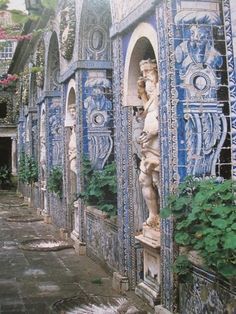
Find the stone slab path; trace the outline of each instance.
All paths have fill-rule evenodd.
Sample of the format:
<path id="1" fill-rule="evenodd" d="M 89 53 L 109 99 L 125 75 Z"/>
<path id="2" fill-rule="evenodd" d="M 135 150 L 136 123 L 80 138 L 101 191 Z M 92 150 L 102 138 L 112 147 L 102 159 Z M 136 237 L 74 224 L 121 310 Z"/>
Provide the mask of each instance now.
<path id="1" fill-rule="evenodd" d="M 23 203 L 23 199 L 16 196 L 15 192 L 0 191 L 0 313 L 36 313 L 40 314 L 55 313 L 72 313 L 69 310 L 72 303 L 78 307 L 82 304 L 86 305 L 84 312 L 76 309 L 73 313 L 98 313 L 98 310 L 93 311 L 89 309 L 89 305 L 95 303 L 98 307 L 100 302 L 109 302 L 116 299 L 125 298 L 132 305 L 139 309 L 139 313 L 152 313 L 152 309 L 145 305 L 133 292 L 129 292 L 124 296 L 118 295 L 112 288 L 112 281 L 110 275 L 105 272 L 99 265 L 86 256 L 78 256 L 72 248 L 51 252 L 26 251 L 19 248 L 18 245 L 23 241 L 36 238 L 51 239 L 59 239 L 59 230 L 52 225 L 46 224 L 42 221 L 28 222 L 11 222 L 7 221 L 7 217 L 15 215 L 36 215 L 36 211 Z M 108 314 L 119 313 L 111 309 L 104 312 Z"/>

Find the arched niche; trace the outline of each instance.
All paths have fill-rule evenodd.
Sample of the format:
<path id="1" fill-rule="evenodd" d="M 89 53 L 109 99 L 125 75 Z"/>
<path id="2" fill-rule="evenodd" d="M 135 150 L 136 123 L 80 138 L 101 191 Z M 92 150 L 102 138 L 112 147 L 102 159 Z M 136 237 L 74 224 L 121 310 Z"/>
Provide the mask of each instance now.
<path id="1" fill-rule="evenodd" d="M 73 119 L 72 117 L 69 109 L 70 109 L 71 104 L 76 104 L 75 81 L 74 79 L 71 79 L 68 85 L 68 90 L 66 98 L 66 102 L 65 119 L 65 127 L 72 127 L 73 125 Z"/>
<path id="2" fill-rule="evenodd" d="M 75 79 L 70 79 L 67 89 L 66 101 L 65 116 L 65 123 L 66 131 L 65 135 L 66 157 L 65 167 L 66 171 L 67 189 L 67 199 L 69 224 L 72 231 L 75 227 L 75 216 L 73 216 L 77 214 L 77 209 L 78 205 L 77 202 L 74 203 L 77 193 L 77 151 L 76 128 L 76 119 L 77 115 L 76 108 L 76 91 L 75 93 L 76 88 Z"/>
<path id="3" fill-rule="evenodd" d="M 133 32 L 128 45 L 125 62 L 124 79 L 124 93 L 123 106 L 141 106 L 141 101 L 138 97 L 137 90 L 137 81 L 140 74 L 140 70 L 139 65 L 140 61 L 149 58 L 156 59 L 158 65 L 157 42 L 157 35 L 155 30 L 150 24 L 146 23 L 140 23 L 137 27 Z"/>
<path id="4" fill-rule="evenodd" d="M 158 65 L 157 42 L 157 35 L 155 30 L 149 23 L 140 23 L 133 32 L 128 45 L 125 59 L 124 80 L 124 92 L 123 105 L 132 107 L 143 106 L 142 102 L 138 97 L 137 81 L 141 75 L 140 68 L 140 60 L 156 59 Z M 143 130 L 144 124 L 144 119 L 138 119 L 136 115 L 131 115 L 132 123 L 130 127 L 130 132 L 132 136 L 130 143 L 132 147 L 132 164 L 130 164 L 132 171 L 133 178 L 132 183 L 132 193 L 135 206 L 133 207 L 134 213 L 134 229 L 137 234 L 143 229 L 143 222 L 146 221 L 148 214 L 148 210 L 143 195 L 139 180 L 139 173 L 140 161 L 142 157 L 141 151 L 141 147 L 139 143 L 139 138 Z"/>
<path id="5" fill-rule="evenodd" d="M 60 58 L 59 49 L 58 38 L 56 32 L 53 32 L 51 37 L 48 51 L 47 64 L 47 90 L 52 91 L 59 90 L 60 88 L 59 80 L 60 72 Z"/>

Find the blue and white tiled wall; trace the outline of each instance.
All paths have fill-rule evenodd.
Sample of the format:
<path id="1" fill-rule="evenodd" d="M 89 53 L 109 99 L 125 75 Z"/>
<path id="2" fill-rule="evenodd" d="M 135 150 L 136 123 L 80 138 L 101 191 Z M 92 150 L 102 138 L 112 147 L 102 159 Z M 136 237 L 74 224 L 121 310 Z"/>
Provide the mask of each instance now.
<path id="1" fill-rule="evenodd" d="M 178 144 L 178 162 L 180 181 L 187 175 L 202 176 L 221 176 L 225 178 L 231 178 L 231 152 L 230 111 L 227 68 L 226 52 L 224 28 L 224 20 L 220 1 L 201 1 L 197 3 L 194 1 L 183 1 L 177 3 L 174 19 L 174 33 L 175 67 L 177 98 Z"/>
<path id="2" fill-rule="evenodd" d="M 83 71 L 82 77 L 83 103 L 82 113 L 83 125 L 83 155 L 88 158 L 95 169 L 102 170 L 106 163 L 114 160 L 113 149 L 113 117 L 112 90 L 111 71 L 103 69 L 105 70 L 93 70 Z"/>
<path id="3" fill-rule="evenodd" d="M 236 2 L 234 0 L 230 0 L 230 11 L 231 19 L 232 35 L 232 40 L 234 56 L 234 63 L 236 63 Z M 235 71 L 236 73 L 236 68 Z"/>
<path id="4" fill-rule="evenodd" d="M 52 168 L 53 166 L 57 166 L 62 165 L 62 116 L 60 102 L 60 98 L 50 98 L 49 101 L 48 118 L 49 128 L 48 133 L 49 131 L 49 151 L 48 149 L 49 157 L 49 167 Z"/>
<path id="5" fill-rule="evenodd" d="M 236 67 L 235 69 L 236 61 L 236 2 L 232 0 L 225 0 L 224 3 L 224 9 L 225 25 L 227 50 L 228 64 L 229 85 L 230 91 L 231 115 L 232 137 L 232 173 L 234 178 L 236 178 Z"/>

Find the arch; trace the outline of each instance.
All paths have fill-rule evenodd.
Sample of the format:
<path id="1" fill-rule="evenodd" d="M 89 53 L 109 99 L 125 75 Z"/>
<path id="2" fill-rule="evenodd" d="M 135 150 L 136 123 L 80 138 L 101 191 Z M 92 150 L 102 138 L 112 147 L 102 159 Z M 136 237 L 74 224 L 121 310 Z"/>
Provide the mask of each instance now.
<path id="1" fill-rule="evenodd" d="M 47 61 L 47 78 L 46 86 L 49 91 L 59 90 L 60 86 L 59 82 L 60 68 L 60 62 L 59 45 L 58 38 L 56 32 L 53 32 L 50 40 L 48 52 Z"/>
<path id="2" fill-rule="evenodd" d="M 158 56 L 157 49 L 158 45 L 157 40 L 157 35 L 155 30 L 150 24 L 146 23 L 140 23 L 137 27 L 133 32 L 128 45 L 125 61 L 124 78 L 124 91 L 123 106 L 138 106 L 142 104 L 137 94 L 137 80 L 139 76 L 140 71 L 139 67 L 139 63 L 141 60 L 150 58 L 152 59 L 156 59 L 158 66 Z"/>
<path id="3" fill-rule="evenodd" d="M 73 126 L 73 121 L 71 115 L 69 111 L 69 106 L 72 104 L 76 104 L 76 91 L 75 93 L 76 88 L 76 84 L 74 79 L 71 79 L 69 82 L 67 91 L 66 102 L 65 119 L 65 127 L 69 127 Z"/>

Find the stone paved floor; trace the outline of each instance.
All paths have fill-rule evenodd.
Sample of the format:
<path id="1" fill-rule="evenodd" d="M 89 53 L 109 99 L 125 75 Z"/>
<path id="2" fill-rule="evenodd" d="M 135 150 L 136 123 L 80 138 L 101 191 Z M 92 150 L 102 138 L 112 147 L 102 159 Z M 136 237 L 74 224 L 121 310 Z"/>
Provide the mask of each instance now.
<path id="1" fill-rule="evenodd" d="M 23 200 L 15 195 L 14 192 L 8 192 L 0 191 L 0 313 L 36 313 L 40 314 L 55 313 L 67 313 L 54 306 L 56 301 L 63 300 L 57 304 L 64 304 L 63 298 L 70 298 L 74 296 L 77 301 L 80 297 L 88 303 L 96 297 L 97 303 L 101 300 L 121 297 L 111 287 L 111 277 L 98 265 L 89 258 L 85 256 L 78 256 L 72 248 L 54 252 L 48 252 L 26 251 L 18 248 L 18 244 L 25 240 L 36 238 L 59 239 L 59 230 L 52 225 L 46 224 L 42 221 L 38 222 L 9 222 L 5 219 L 12 215 L 27 214 L 31 213 L 36 215 L 35 210 L 23 205 Z M 141 301 L 133 292 L 129 292 L 125 297 L 140 310 L 144 313 L 152 313 L 152 310 Z M 108 311 L 107 314 L 111 314 L 116 312 Z"/>

